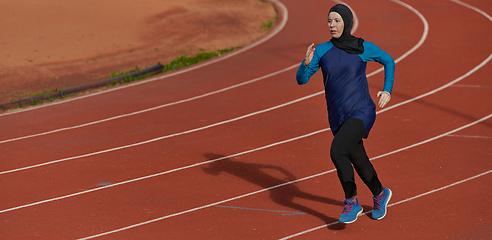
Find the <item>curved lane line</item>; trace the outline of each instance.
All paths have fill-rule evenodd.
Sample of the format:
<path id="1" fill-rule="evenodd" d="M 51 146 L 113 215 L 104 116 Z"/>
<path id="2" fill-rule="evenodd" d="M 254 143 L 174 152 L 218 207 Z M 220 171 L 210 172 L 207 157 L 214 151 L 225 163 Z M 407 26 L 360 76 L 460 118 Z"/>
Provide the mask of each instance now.
<path id="1" fill-rule="evenodd" d="M 48 165 L 71 160 L 92 156 L 115 151 L 150 143 L 168 138 L 182 135 L 195 132 L 239 120 L 287 106 L 292 104 L 298 102 L 320 95 L 324 94 L 324 90 L 316 93 L 279 105 L 266 109 L 251 113 L 235 118 L 223 121 L 202 127 L 193 129 L 186 131 L 156 138 L 136 143 L 113 148 L 95 152 L 72 157 L 65 158 L 34 165 L 4 171 L 0 172 L 0 175 L 34 168 Z M 414 47 L 398 58 L 395 62 L 398 62 L 402 60 L 411 53 L 417 50 L 423 43 L 427 37 L 428 33 L 428 24 L 425 18 L 417 11 L 408 5 L 403 5 L 418 15 L 424 24 L 424 31 L 422 36 L 419 42 Z M 290 68 L 298 66 L 297 64 L 285 69 L 278 72 L 289 70 Z M 371 73 L 366 76 L 370 77 L 374 75 L 374 71 Z M 411 102 L 412 98 L 406 102 Z M 380 68 L 378 71 L 384 68 Z M 404 105 L 401 104 L 397 106 Z"/>
<path id="2" fill-rule="evenodd" d="M 423 35 L 417 44 L 411 49 L 395 60 L 395 64 L 399 62 L 408 56 L 422 46 L 426 39 L 428 35 L 429 30 L 429 26 L 428 23 L 425 18 L 421 13 L 411 6 L 403 2 L 396 0 L 390 0 L 405 7 L 415 13 L 422 21 L 424 25 L 424 31 Z M 375 71 L 368 75 L 367 76 L 369 77 L 383 71 L 384 68 L 379 68 L 379 69 Z"/>
<path id="3" fill-rule="evenodd" d="M 327 171 L 292 181 L 259 190 L 217 202 L 205 205 L 173 214 L 168 215 L 158 218 L 132 225 L 122 228 L 87 237 L 78 239 L 83 240 L 90 239 L 103 236 L 137 227 L 159 221 L 192 212 L 199 210 L 233 201 L 238 199 L 243 198 L 260 193 L 264 192 L 287 185 L 310 179 L 324 175 L 336 171 L 336 168 L 331 170 Z M 425 140 L 407 147 L 396 150 L 386 154 L 371 158 L 371 161 L 378 158 L 410 149 L 411 148 L 422 145 L 431 141 L 433 141 L 448 135 L 472 126 L 484 121 L 492 117 L 492 114 L 489 115 L 480 119 L 476 121 L 461 127 L 450 131 L 435 137 Z"/>
<path id="4" fill-rule="evenodd" d="M 251 49 L 265 42 L 273 37 L 279 33 L 285 26 L 288 20 L 288 11 L 286 7 L 280 1 L 276 0 L 268 0 L 273 3 L 279 8 L 277 8 L 281 13 L 283 17 L 278 25 L 267 35 L 261 38 L 257 41 L 251 44 L 230 53 L 214 59 L 192 66 L 185 68 L 187 69 L 178 70 L 172 73 L 166 74 L 166 75 L 136 82 L 113 88 L 108 90 L 79 97 L 75 97 L 67 100 L 36 107 L 34 107 L 13 112 L 9 112 L 4 114 L 0 114 L 0 117 L 24 112 L 65 103 L 99 95 L 123 89 L 160 80 L 195 70 L 196 69 L 216 63 L 234 56 Z"/>

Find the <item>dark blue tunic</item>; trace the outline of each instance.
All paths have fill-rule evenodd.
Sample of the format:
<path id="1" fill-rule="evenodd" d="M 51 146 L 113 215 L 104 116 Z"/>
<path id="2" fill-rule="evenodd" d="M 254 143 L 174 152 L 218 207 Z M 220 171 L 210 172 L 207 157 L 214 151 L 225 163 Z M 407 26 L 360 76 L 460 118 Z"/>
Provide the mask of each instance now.
<path id="1" fill-rule="evenodd" d="M 317 46 L 312 61 L 307 67 L 302 63 L 297 72 L 296 78 L 299 85 L 307 83 L 312 75 L 320 68 L 322 70 L 329 121 L 332 132 L 336 132 L 347 118 L 356 118 L 362 120 L 364 124 L 366 136 L 367 137 L 375 121 L 376 115 L 376 105 L 370 96 L 366 74 L 367 61 L 374 61 L 384 65 L 385 77 L 383 91 L 392 92 L 394 77 L 395 63 L 392 57 L 374 44 L 370 42 L 364 41 L 364 53 L 360 54 L 350 54 L 337 48 L 330 42 L 323 43 Z"/>

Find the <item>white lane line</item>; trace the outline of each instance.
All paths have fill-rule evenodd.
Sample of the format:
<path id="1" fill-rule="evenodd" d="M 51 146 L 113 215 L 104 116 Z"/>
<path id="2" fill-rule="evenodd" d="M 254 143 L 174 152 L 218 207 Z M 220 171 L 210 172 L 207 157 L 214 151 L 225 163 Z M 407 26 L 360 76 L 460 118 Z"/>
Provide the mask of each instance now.
<path id="1" fill-rule="evenodd" d="M 395 153 L 407 150 L 408 149 L 424 144 L 449 135 L 453 133 L 457 132 L 474 125 L 483 121 L 491 117 L 492 115 L 492 114 L 489 115 L 479 120 L 464 126 L 448 132 L 440 135 L 421 142 L 419 143 L 414 144 L 407 147 L 384 154 L 381 155 L 373 158 L 371 160 L 383 157 L 394 154 Z"/>
<path id="2" fill-rule="evenodd" d="M 402 200 L 395 203 L 389 204 L 388 207 L 396 206 L 397 205 L 414 200 L 421 197 L 432 194 L 437 192 L 466 182 L 486 175 L 492 173 L 492 170 L 490 170 L 477 175 L 476 175 L 460 181 L 456 182 L 453 183 L 440 188 L 436 189 L 417 195 L 413 197 Z M 329 226 L 334 225 L 340 223 L 337 221 L 331 223 L 313 228 L 294 234 L 280 239 L 278 240 L 285 240 L 300 236 L 317 230 L 324 229 Z M 365 212 L 361 215 L 365 215 L 372 212 L 372 210 L 370 211 Z"/>
<path id="3" fill-rule="evenodd" d="M 411 49 L 397 59 L 396 58 L 395 63 L 399 62 L 415 51 L 422 46 L 426 39 L 428 35 L 429 29 L 429 25 L 424 16 L 417 10 L 411 6 L 407 4 L 397 0 L 390 0 L 405 7 L 414 13 L 420 18 L 424 25 L 424 31 L 422 36 L 417 44 Z M 372 73 L 371 74 L 373 75 L 367 75 L 368 77 L 376 74 L 384 70 L 384 68 L 379 68 L 379 69 Z"/>
<path id="4" fill-rule="evenodd" d="M 451 87 L 454 87 L 470 88 L 492 88 L 492 85 L 466 85 L 460 84 L 456 84 Z"/>
<path id="5" fill-rule="evenodd" d="M 34 168 L 48 165 L 71 160 L 76 159 L 92 156 L 124 149 L 141 145 L 153 142 L 172 137 L 194 132 L 213 127 L 255 115 L 273 110 L 284 106 L 320 95 L 324 94 L 324 90 L 316 93 L 294 100 L 290 102 L 252 113 L 235 118 L 199 128 L 194 129 L 179 133 L 164 136 L 133 144 L 118 147 L 100 151 L 81 155 L 52 161 L 34 165 L 19 168 L 0 172 L 0 175 Z M 395 61 L 398 62 L 402 60 L 411 53 L 417 50 L 422 44 L 425 40 L 428 34 L 428 24 L 426 20 L 419 12 L 407 5 L 408 6 L 403 5 L 411 10 L 419 16 L 422 21 L 424 25 L 424 31 L 420 40 L 415 46 Z M 378 71 L 384 69 L 380 67 L 380 69 L 367 75 L 367 77 L 371 77 Z M 299 65 L 297 64 L 288 68 L 296 67 Z M 412 99 L 406 101 L 406 103 L 412 102 Z M 287 69 L 283 69 L 285 70 L 280 71 L 287 71 Z M 397 106 L 404 105 L 401 104 Z"/>
<path id="6" fill-rule="evenodd" d="M 426 39 L 428 35 L 429 29 L 429 25 L 424 16 L 417 10 L 411 6 L 403 2 L 396 0 L 392 0 L 392 1 L 405 7 L 414 13 L 420 18 L 424 25 L 424 30 L 423 35 L 417 44 L 412 49 L 401 56 L 396 60 L 395 61 L 396 63 L 402 60 L 422 46 Z"/>
<path id="7" fill-rule="evenodd" d="M 217 205 L 223 204 L 229 202 L 267 191 L 287 185 L 310 179 L 324 175 L 336 171 L 336 169 L 331 169 L 331 170 L 320 173 L 292 181 L 259 190 L 217 202 L 205 205 L 165 216 L 125 227 L 102 233 L 79 239 L 79 240 L 83 240 L 90 239 L 123 231 L 166 219 L 177 216 L 196 211 Z M 492 117 L 492 114 L 489 115 L 469 124 L 440 135 L 420 142 L 376 157 L 369 159 L 372 161 L 376 159 L 403 151 L 407 150 L 414 147 L 422 145 L 431 141 L 433 141 L 443 137 L 447 135 L 461 130 L 472 126 L 482 122 Z"/>
<path id="8" fill-rule="evenodd" d="M 227 54 L 186 68 L 181 70 L 178 70 L 172 73 L 161 76 L 156 77 L 145 80 L 141 80 L 137 82 L 127 84 L 109 89 L 104 91 L 86 95 L 78 97 L 71 98 L 63 101 L 59 101 L 34 107 L 29 108 L 5 113 L 0 115 L 0 117 L 24 112 L 42 108 L 56 105 L 70 102 L 99 95 L 144 84 L 164 79 L 181 74 L 219 62 L 232 57 L 241 53 L 249 50 L 267 41 L 278 34 L 286 26 L 288 19 L 288 11 L 286 7 L 280 1 L 276 0 L 268 0 L 274 3 L 277 7 L 277 9 L 283 17 L 278 25 L 269 33 L 265 36 L 261 38 L 257 41 L 251 44 Z"/>
<path id="9" fill-rule="evenodd" d="M 462 2 L 458 0 L 449 0 L 451 1 L 466 7 L 479 13 L 490 20 L 492 23 L 492 17 L 480 9 L 466 3 Z"/>
<path id="10" fill-rule="evenodd" d="M 454 137 L 467 138 L 471 138 L 486 139 L 492 139 L 492 137 L 490 136 L 483 136 L 467 135 L 450 135 L 447 137 Z"/>

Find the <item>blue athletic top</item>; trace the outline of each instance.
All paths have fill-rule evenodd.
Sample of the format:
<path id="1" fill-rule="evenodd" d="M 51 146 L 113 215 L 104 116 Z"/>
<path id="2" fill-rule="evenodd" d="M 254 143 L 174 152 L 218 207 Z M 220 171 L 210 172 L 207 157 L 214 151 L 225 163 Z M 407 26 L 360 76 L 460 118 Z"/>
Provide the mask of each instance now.
<path id="1" fill-rule="evenodd" d="M 376 116 L 376 105 L 370 96 L 366 74 L 367 61 L 374 61 L 384 65 L 385 74 L 383 91 L 391 93 L 394 81 L 395 63 L 392 57 L 377 46 L 371 42 L 363 41 L 364 51 L 362 54 L 350 54 L 336 47 L 330 41 L 316 46 L 313 58 L 309 65 L 304 67 L 304 60 L 297 72 L 296 78 L 299 85 L 307 83 L 312 75 L 316 73 L 321 67 L 323 77 L 329 122 L 332 131 L 334 135 L 346 119 L 351 118 L 356 118 L 362 120 L 365 128 L 366 139 L 374 123 Z"/>

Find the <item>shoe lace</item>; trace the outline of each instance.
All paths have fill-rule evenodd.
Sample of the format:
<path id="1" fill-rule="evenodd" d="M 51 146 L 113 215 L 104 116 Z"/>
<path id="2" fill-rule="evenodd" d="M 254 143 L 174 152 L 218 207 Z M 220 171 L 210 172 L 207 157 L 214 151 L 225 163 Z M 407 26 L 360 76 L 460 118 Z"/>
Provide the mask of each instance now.
<path id="1" fill-rule="evenodd" d="M 381 206 L 381 200 L 383 199 L 379 199 L 379 200 L 376 198 L 372 199 L 374 200 L 374 209 L 375 211 L 379 211 Z"/>
<path id="2" fill-rule="evenodd" d="M 356 203 L 351 202 L 346 204 L 345 204 L 342 214 L 349 214 L 352 208 L 355 204 Z"/>

